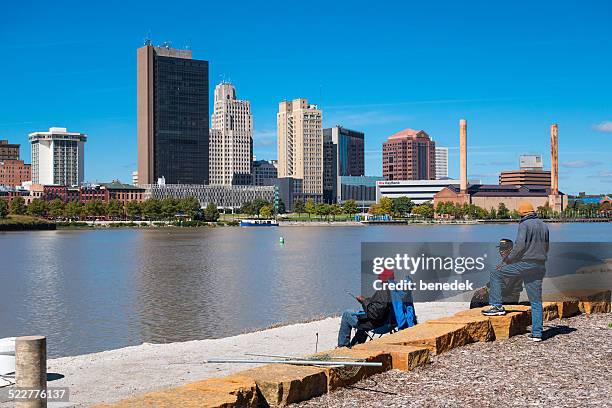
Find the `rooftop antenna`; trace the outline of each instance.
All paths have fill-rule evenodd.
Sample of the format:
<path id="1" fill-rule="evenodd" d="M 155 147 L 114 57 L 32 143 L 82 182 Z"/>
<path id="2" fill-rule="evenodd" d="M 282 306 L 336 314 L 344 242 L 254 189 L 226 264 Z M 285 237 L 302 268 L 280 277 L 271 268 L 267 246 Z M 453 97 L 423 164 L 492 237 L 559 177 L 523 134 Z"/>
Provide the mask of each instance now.
<path id="1" fill-rule="evenodd" d="M 188 39 L 187 43 L 185 47 L 186 50 L 191 50 L 192 46 L 191 48 L 191 39 Z"/>
<path id="2" fill-rule="evenodd" d="M 170 49 L 172 44 L 171 41 L 164 41 L 162 44 L 163 47 L 167 49 Z"/>

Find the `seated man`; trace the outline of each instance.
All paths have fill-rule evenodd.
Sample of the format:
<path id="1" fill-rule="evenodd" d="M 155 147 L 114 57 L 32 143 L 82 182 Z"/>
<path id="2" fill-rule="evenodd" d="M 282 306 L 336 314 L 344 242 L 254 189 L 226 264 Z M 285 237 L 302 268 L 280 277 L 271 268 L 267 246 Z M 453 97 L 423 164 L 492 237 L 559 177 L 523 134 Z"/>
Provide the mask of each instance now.
<path id="1" fill-rule="evenodd" d="M 377 327 L 383 326 L 388 323 L 391 310 L 391 298 L 388 288 L 382 290 L 377 290 L 371 297 L 367 298 L 360 296 L 356 298 L 362 305 L 362 311 L 347 310 L 342 315 L 338 338 L 338 347 L 351 347 L 357 344 L 365 342 L 367 338 L 367 332 Z M 386 282 L 390 279 L 394 279 L 394 274 L 392 270 L 386 269 L 378 277 L 382 282 Z M 355 336 L 352 341 L 350 340 L 352 329 L 357 329 Z"/>
<path id="2" fill-rule="evenodd" d="M 513 277 L 505 278 L 504 281 L 502 296 L 502 304 L 518 304 L 521 292 L 523 287 L 522 279 L 519 275 L 518 277 Z M 470 305 L 470 309 L 475 308 L 480 308 L 488 305 L 489 301 L 490 283 L 487 283 L 486 286 L 476 290 L 473 295 Z M 499 269 L 508 263 L 507 258 L 513 247 L 513 241 L 505 238 L 500 240 L 497 246 L 501 259 L 501 263 L 495 268 Z"/>

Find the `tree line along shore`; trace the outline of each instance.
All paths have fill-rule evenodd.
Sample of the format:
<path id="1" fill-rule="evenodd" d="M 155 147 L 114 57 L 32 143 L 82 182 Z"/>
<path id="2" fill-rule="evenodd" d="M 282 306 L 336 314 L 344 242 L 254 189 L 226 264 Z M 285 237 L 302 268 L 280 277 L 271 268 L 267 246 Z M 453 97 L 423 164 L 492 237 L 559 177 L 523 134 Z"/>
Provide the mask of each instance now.
<path id="1" fill-rule="evenodd" d="M 108 221 L 101 225 L 118 227 L 183 226 L 227 225 L 238 226 L 240 218 L 275 218 L 281 221 L 316 222 L 357 221 L 355 215 L 361 213 L 355 200 L 348 200 L 341 204 L 315 203 L 312 199 L 295 201 L 292 213 L 286 213 L 282 200 L 274 204 L 261 199 L 244 203 L 240 209 L 224 211 L 212 203 L 203 208 L 195 197 L 154 199 L 124 202 L 112 200 L 106 203 L 96 200 L 86 202 L 74 201 L 65 202 L 58 198 L 48 201 L 36 198 L 27 205 L 22 197 L 14 197 L 9 201 L 0 199 L 0 230 L 54 229 L 58 227 L 88 227 L 98 221 Z M 497 208 L 485 209 L 473 204 L 458 205 L 450 202 L 439 202 L 435 208 L 431 202 L 416 204 L 407 197 L 391 198 L 384 197 L 369 207 L 368 214 L 372 216 L 389 216 L 396 220 L 410 222 L 454 222 L 475 221 L 508 222 L 519 220 L 521 216 L 515 211 L 511 211 L 501 202 Z M 612 218 L 612 210 L 595 204 L 575 203 L 561 212 L 555 212 L 546 206 L 537 207 L 537 212 L 540 218 L 559 221 L 581 219 L 608 220 Z"/>

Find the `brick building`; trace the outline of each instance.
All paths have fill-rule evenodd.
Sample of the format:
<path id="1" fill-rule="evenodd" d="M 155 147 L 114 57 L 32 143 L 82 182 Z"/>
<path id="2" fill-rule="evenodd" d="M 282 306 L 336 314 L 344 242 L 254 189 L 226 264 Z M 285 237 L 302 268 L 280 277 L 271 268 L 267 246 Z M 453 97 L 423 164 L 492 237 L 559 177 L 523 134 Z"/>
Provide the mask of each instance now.
<path id="1" fill-rule="evenodd" d="M 10 186 L 14 187 L 19 186 L 24 182 L 31 180 L 31 165 L 26 163 L 22 160 L 7 159 L 5 160 L 0 160 L 0 185 Z"/>
<path id="2" fill-rule="evenodd" d="M 424 130 L 406 129 L 389 137 L 389 139 L 383 143 L 383 177 L 387 180 L 436 180 L 436 154 L 435 143 Z"/>

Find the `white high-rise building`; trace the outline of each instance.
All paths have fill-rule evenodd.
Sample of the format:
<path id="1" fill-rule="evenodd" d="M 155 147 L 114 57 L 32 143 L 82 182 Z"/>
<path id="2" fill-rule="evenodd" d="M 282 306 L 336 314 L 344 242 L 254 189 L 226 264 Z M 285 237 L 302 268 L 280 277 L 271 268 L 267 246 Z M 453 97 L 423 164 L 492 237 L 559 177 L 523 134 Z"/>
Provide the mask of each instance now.
<path id="1" fill-rule="evenodd" d="M 289 102 L 285 101 L 280 103 L 277 118 L 278 178 L 291 177 L 303 180 L 303 194 L 323 195 L 323 144 L 322 111 L 315 105 L 308 104 L 308 100 L 300 98 Z"/>
<path id="2" fill-rule="evenodd" d="M 440 147 L 436 146 L 435 150 L 436 158 L 436 163 L 435 170 L 436 179 L 443 179 L 448 178 L 448 147 Z"/>
<path id="3" fill-rule="evenodd" d="M 249 101 L 237 100 L 235 87 L 227 82 L 223 82 L 215 87 L 214 100 L 214 108 L 211 122 L 209 152 L 209 170 L 210 184 L 217 185 L 244 185 L 251 184 L 252 156 L 252 117 Z"/>
<path id="4" fill-rule="evenodd" d="M 76 132 L 68 132 L 66 128 L 51 127 L 48 132 L 36 132 L 28 134 L 32 147 L 31 151 L 32 165 L 32 182 L 36 184 L 54 185 L 77 186 L 84 182 L 84 145 L 87 139 L 87 135 Z"/>

